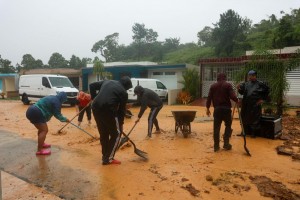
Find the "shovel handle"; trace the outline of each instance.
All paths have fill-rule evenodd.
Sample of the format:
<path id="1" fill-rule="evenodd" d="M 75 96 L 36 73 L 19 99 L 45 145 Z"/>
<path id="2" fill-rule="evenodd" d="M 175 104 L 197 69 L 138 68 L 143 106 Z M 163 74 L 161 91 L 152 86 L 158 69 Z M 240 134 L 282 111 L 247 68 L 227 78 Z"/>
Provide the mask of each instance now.
<path id="1" fill-rule="evenodd" d="M 123 132 L 124 133 L 124 137 L 121 138 L 118 148 L 119 148 L 127 142 L 128 142 L 129 137 L 128 139 L 128 137 L 131 133 L 138 122 L 135 122 L 135 123 L 127 135 Z"/>
<path id="2" fill-rule="evenodd" d="M 63 128 L 64 128 L 71 123 L 72 119 L 73 120 L 82 112 L 93 102 L 91 101 L 79 112 L 67 123 L 59 130 L 57 131 L 60 132 L 61 132 Z"/>
<path id="3" fill-rule="evenodd" d="M 71 122 L 69 123 L 71 124 L 80 130 L 84 132 L 90 136 L 94 139 L 96 139 L 96 138 L 86 131 L 78 126 Z"/>

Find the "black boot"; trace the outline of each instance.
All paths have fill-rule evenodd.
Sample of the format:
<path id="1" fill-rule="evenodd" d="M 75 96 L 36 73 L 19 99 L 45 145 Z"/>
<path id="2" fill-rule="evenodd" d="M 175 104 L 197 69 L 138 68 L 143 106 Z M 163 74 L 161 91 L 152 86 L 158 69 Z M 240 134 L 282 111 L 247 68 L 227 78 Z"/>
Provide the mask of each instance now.
<path id="1" fill-rule="evenodd" d="M 223 137 L 224 143 L 223 148 L 226 150 L 231 150 L 232 148 L 232 146 L 229 142 L 229 137 L 224 137 L 226 136 Z"/>

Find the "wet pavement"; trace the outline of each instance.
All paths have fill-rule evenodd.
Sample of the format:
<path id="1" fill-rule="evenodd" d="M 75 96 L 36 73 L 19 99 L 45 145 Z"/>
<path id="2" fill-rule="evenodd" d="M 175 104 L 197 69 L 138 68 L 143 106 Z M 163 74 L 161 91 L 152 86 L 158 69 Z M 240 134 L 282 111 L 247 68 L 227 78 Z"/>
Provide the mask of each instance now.
<path id="1" fill-rule="evenodd" d="M 48 156 L 35 156 L 36 146 L 36 141 L 22 138 L 15 134 L 0 130 L 0 169 L 5 172 L 18 178 L 28 183 L 44 189 L 58 197 L 65 199 L 96 199 L 98 187 L 98 182 L 96 178 L 88 172 L 77 168 L 76 169 L 63 164 L 60 159 L 62 155 L 72 158 L 77 159 L 81 156 L 77 156 L 78 152 L 69 151 L 65 149 L 62 149 L 56 146 L 51 147 L 52 154 Z"/>

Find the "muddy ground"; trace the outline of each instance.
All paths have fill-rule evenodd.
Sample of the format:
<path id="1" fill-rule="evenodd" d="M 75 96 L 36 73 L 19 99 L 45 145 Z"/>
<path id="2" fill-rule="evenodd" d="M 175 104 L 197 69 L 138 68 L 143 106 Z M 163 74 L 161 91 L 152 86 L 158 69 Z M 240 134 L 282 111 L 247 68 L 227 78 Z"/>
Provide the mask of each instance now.
<path id="1" fill-rule="evenodd" d="M 25 113 L 28 106 L 23 105 L 18 101 L 0 100 L 0 108 L 0 157 L 0 167 L 2 171 L 2 199 L 121 199 L 218 199 L 283 199 L 292 200 L 300 199 L 300 163 L 299 159 L 300 147 L 300 119 L 296 115 L 295 110 L 288 110 L 283 117 L 283 133 L 280 139 L 273 140 L 260 137 L 254 138 L 247 137 L 247 146 L 252 156 L 248 156 L 244 149 L 243 137 L 237 136 L 241 131 L 237 113 L 234 114 L 233 129 L 233 134 L 231 138 L 232 151 L 223 150 L 213 153 L 212 127 L 212 118 L 206 117 L 204 106 L 164 106 L 158 116 L 159 123 L 164 132 L 159 134 L 153 134 L 153 139 L 146 140 L 148 109 L 129 137 L 135 142 L 137 148 L 148 153 L 149 159 L 145 160 L 134 153 L 133 146 L 126 145 L 116 153 L 116 158 L 123 162 L 119 166 L 101 166 L 101 147 L 99 143 L 99 136 L 94 122 L 89 126 L 85 117 L 81 128 L 98 139 L 95 139 L 72 125 L 68 125 L 61 133 L 56 133 L 64 124 L 54 118 L 48 123 L 49 131 L 46 142 L 52 144 L 52 154 L 48 156 L 35 156 L 36 144 L 36 128 L 25 118 Z M 189 110 L 197 111 L 195 120 L 191 123 L 191 134 L 185 139 L 180 130 L 175 134 L 175 121 L 172 115 L 172 111 L 180 111 Z M 139 107 L 134 107 L 130 109 L 134 116 L 125 120 L 124 131 L 128 132 L 134 124 Z M 62 113 L 70 119 L 75 115 L 75 107 L 66 107 L 62 108 Z"/>

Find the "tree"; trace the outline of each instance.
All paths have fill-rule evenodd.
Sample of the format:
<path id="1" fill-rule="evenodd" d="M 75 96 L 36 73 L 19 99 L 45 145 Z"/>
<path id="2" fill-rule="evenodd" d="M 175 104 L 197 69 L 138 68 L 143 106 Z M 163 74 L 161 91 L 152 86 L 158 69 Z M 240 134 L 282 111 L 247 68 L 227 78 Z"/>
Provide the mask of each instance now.
<path id="1" fill-rule="evenodd" d="M 164 52 L 165 53 L 177 50 L 179 47 L 180 43 L 180 39 L 178 38 L 167 38 L 163 44 Z"/>
<path id="2" fill-rule="evenodd" d="M 16 71 L 16 69 L 11 65 L 11 61 L 10 61 L 6 59 L 2 59 L 0 54 L 0 73 L 15 73 Z"/>
<path id="3" fill-rule="evenodd" d="M 23 65 L 24 69 L 35 69 L 36 67 L 36 61 L 31 54 L 26 54 L 22 56 L 24 57 L 23 58 L 21 62 L 21 65 Z"/>
<path id="4" fill-rule="evenodd" d="M 68 66 L 68 61 L 66 60 L 65 59 L 61 54 L 57 53 L 53 53 L 48 62 L 50 68 L 67 68 Z"/>
<path id="5" fill-rule="evenodd" d="M 93 69 L 93 73 L 97 75 L 98 77 L 97 78 L 98 82 L 100 80 L 111 79 L 112 77 L 111 73 L 105 71 L 105 69 L 103 63 L 100 61 L 96 61 L 94 64 Z"/>
<path id="6" fill-rule="evenodd" d="M 205 26 L 200 32 L 199 31 L 197 35 L 198 39 L 198 45 L 203 46 L 211 46 L 212 44 L 212 37 L 213 29 L 211 27 L 207 26 Z"/>
<path id="7" fill-rule="evenodd" d="M 74 55 L 73 54 L 69 62 L 69 67 L 73 69 L 79 69 L 84 66 L 83 65 L 83 64 L 80 58 Z"/>
<path id="8" fill-rule="evenodd" d="M 156 32 L 152 29 L 147 29 L 144 24 L 141 24 L 135 23 L 132 28 L 133 34 L 134 34 L 132 37 L 134 41 L 132 45 L 132 47 L 135 47 L 135 54 L 138 60 L 139 60 L 144 57 L 151 57 L 152 53 L 156 50 L 154 50 L 154 46 L 158 46 L 157 43 L 158 45 L 157 41 L 158 33 Z"/>
<path id="9" fill-rule="evenodd" d="M 92 48 L 91 51 L 96 53 L 99 51 L 101 56 L 102 56 L 105 58 L 106 62 L 110 62 L 115 61 L 119 58 L 117 58 L 118 46 L 118 41 L 119 33 L 113 33 L 113 34 L 106 36 L 104 40 L 101 40 L 95 43 Z"/>
<path id="10" fill-rule="evenodd" d="M 233 10 L 229 9 L 228 11 L 220 15 L 220 20 L 216 23 L 212 33 L 212 37 L 214 44 L 215 52 L 217 56 L 236 56 L 244 53 L 248 46 L 245 42 L 246 42 L 246 35 L 249 31 L 251 26 L 251 22 L 248 18 L 243 19 Z"/>

